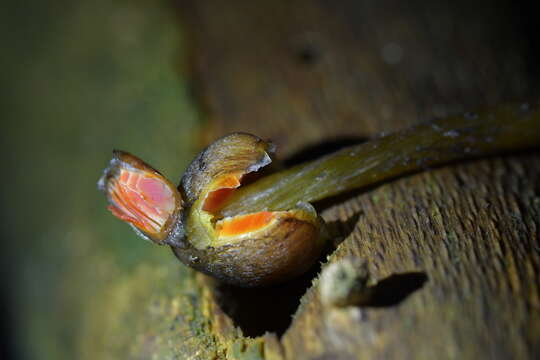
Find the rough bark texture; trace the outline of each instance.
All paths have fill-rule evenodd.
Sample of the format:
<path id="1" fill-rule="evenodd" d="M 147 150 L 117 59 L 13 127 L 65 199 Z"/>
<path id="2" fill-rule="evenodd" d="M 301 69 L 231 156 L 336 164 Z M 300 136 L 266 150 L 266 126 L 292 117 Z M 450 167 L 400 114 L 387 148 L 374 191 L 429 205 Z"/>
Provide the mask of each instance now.
<path id="1" fill-rule="evenodd" d="M 191 36 L 196 94 L 207 110 L 210 129 L 207 141 L 229 131 L 245 131 L 269 137 L 277 143 L 279 154 L 289 154 L 306 145 L 341 136 L 371 136 L 383 131 L 392 131 L 432 117 L 441 117 L 505 99 L 526 95 L 534 82 L 529 77 L 527 54 L 519 29 L 514 26 L 515 18 L 504 2 L 495 7 L 492 2 L 352 1 L 329 2 L 325 1 L 235 1 L 234 6 L 226 1 L 181 1 L 182 17 Z"/>
<path id="2" fill-rule="evenodd" d="M 314 286 L 302 301 L 304 305 L 282 340 L 289 358 L 367 359 L 500 358 L 535 358 L 539 355 L 540 293 L 538 272 L 540 264 L 539 242 L 540 216 L 540 157 L 536 155 L 485 160 L 434 170 L 396 181 L 326 211 L 325 218 L 346 217 L 356 212 L 362 213 L 353 232 L 330 258 L 330 263 L 348 255 L 358 256 L 368 260 L 372 276 L 379 281 L 377 287 L 384 295 L 362 307 L 338 309 L 323 309 Z"/>
<path id="3" fill-rule="evenodd" d="M 443 116 L 535 92 L 534 80 L 523 59 L 530 55 L 512 24 L 512 16 L 504 11 L 494 11 L 485 4 L 382 1 L 378 2 L 272 1 L 226 3 L 217 1 L 182 1 L 182 13 L 191 35 L 197 96 L 206 106 L 209 129 L 206 140 L 237 129 L 275 140 L 280 154 L 288 155 L 314 143 L 342 137 L 362 137 L 404 127 L 426 118 Z M 258 340 L 246 340 L 233 331 L 235 323 L 223 310 L 224 303 L 214 282 L 201 276 L 199 283 L 204 293 L 214 334 L 227 345 L 229 356 L 264 357 L 271 359 L 535 358 L 540 354 L 539 270 L 540 156 L 531 154 L 487 159 L 435 169 L 390 182 L 368 192 L 325 205 L 323 216 L 330 221 L 343 221 L 360 214 L 352 233 L 343 225 L 344 240 L 329 259 L 330 263 L 350 254 L 367 259 L 379 296 L 366 306 L 335 309 L 322 307 L 317 294 L 318 280 L 308 290 L 288 330 L 280 340 L 273 334 L 264 335 L 264 353 Z M 259 313 L 274 311 L 261 305 Z M 235 302 L 234 291 L 225 302 Z"/>

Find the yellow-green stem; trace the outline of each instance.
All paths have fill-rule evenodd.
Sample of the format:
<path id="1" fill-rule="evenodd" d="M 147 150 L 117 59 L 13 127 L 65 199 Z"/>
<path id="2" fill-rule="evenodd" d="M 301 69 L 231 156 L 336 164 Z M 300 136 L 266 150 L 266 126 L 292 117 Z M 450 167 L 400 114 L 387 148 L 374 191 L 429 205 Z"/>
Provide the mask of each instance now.
<path id="1" fill-rule="evenodd" d="M 540 146 L 540 111 L 527 104 L 511 104 L 496 107 L 483 112 L 437 120 L 367 142 L 363 144 L 347 148 L 313 161 L 275 173 L 237 190 L 222 212 L 223 217 L 266 210 L 287 210 L 293 208 L 298 201 L 313 202 L 351 190 L 367 186 L 408 173 L 454 161 Z"/>

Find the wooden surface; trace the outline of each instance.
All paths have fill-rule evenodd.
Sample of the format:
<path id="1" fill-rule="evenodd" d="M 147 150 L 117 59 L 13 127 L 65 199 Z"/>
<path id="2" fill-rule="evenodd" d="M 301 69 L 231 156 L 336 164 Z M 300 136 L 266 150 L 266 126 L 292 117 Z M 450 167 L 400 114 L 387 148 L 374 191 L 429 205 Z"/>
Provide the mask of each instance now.
<path id="1" fill-rule="evenodd" d="M 7 86 L 1 146 L 9 168 L 2 194 L 5 246 L 1 261 L 3 293 L 3 346 L 13 344 L 19 359 L 240 359 L 325 359 L 426 357 L 449 358 L 538 358 L 538 211 L 538 155 L 495 158 L 428 171 L 319 205 L 336 232 L 336 242 L 345 239 L 330 261 L 354 252 L 367 259 L 380 296 L 371 306 L 329 311 L 320 307 L 317 289 L 319 267 L 289 284 L 250 291 L 223 286 L 181 265 L 168 248 L 142 242 L 128 227 L 110 216 L 95 184 L 114 147 L 127 150 L 143 158 L 176 182 L 189 162 L 206 143 L 227 132 L 242 130 L 275 140 L 280 158 L 306 159 L 343 144 L 425 120 L 539 93 L 538 57 L 529 47 L 538 37 L 518 15 L 517 8 L 536 23 L 536 13 L 511 0 L 406 1 L 238 0 L 121 1 L 64 0 L 53 3 L 34 0 L 31 6 L 14 2 L 2 13 L 6 48 L 1 77 Z"/>
<path id="2" fill-rule="evenodd" d="M 540 281 L 539 276 L 540 250 L 540 155 L 532 155 L 478 161 L 430 171 L 393 182 L 324 212 L 325 218 L 347 217 L 356 212 L 361 213 L 354 231 L 329 259 L 331 263 L 349 254 L 368 260 L 371 273 L 383 289 L 388 288 L 387 298 L 374 300 L 366 306 L 340 309 L 327 309 L 323 311 L 315 287 L 304 297 L 304 305 L 282 340 L 290 359 L 316 358 L 325 354 L 328 359 L 354 358 L 369 359 L 498 358 L 536 358 L 540 350 Z M 401 276 L 396 283 L 388 280 L 397 275 Z M 420 273 L 426 276 L 425 284 L 419 280 Z"/>
<path id="3" fill-rule="evenodd" d="M 121 274 L 89 239 L 86 252 L 74 251 L 71 260 L 83 275 L 61 283 L 85 299 L 85 307 L 74 308 L 82 321 L 64 331 L 76 342 L 77 359 L 232 359 L 236 360 L 361 359 L 419 359 L 538 358 L 540 353 L 539 265 L 540 154 L 514 154 L 434 169 L 383 184 L 368 191 L 317 204 L 334 231 L 336 243 L 342 242 L 328 260 L 332 263 L 349 254 L 367 259 L 377 295 L 368 305 L 334 309 L 322 306 L 318 294 L 318 267 L 300 278 L 280 286 L 248 290 L 225 286 L 180 265 L 165 248 L 140 248 L 137 253 L 135 234 L 104 231 L 107 245 L 122 244 L 120 253 L 137 263 Z M 509 2 L 494 2 L 352 1 L 250 1 L 184 0 L 178 2 L 179 24 L 187 35 L 184 42 L 194 98 L 205 120 L 205 129 L 171 122 L 148 121 L 138 107 L 127 113 L 126 122 L 115 134 L 124 134 L 126 128 L 141 135 L 130 143 L 147 147 L 145 159 L 160 168 L 169 162 L 180 165 L 178 154 L 187 154 L 196 138 L 201 140 L 196 150 L 229 131 L 247 131 L 276 142 L 279 158 L 309 159 L 337 146 L 435 117 L 440 117 L 538 93 L 537 62 Z M 176 41 L 164 28 L 150 32 L 142 24 L 135 36 L 119 31 L 133 29 L 133 25 L 118 26 L 119 40 L 140 39 L 159 45 L 161 40 Z M 169 44 L 164 49 L 143 47 L 130 58 L 123 47 L 113 59 L 136 60 L 147 55 L 151 64 L 172 58 Z M 169 71 L 160 76 L 142 61 L 155 77 L 157 98 L 175 103 L 182 97 L 173 89 L 164 88 L 163 78 L 176 84 L 169 65 L 158 66 Z M 141 8 L 117 11 L 121 15 L 138 14 L 133 19 L 154 19 L 152 24 L 172 24 Z M 180 109 L 157 106 L 153 103 L 146 105 L 160 114 L 149 118 L 163 120 L 162 112 L 173 120 L 187 114 Z M 138 102 L 131 92 L 121 96 L 131 103 L 146 103 L 147 93 L 142 91 Z M 32 316 L 51 313 L 38 302 L 32 302 Z M 75 245 L 85 238 L 84 227 L 74 221 L 78 241 L 66 240 Z M 140 83 L 143 69 L 128 71 L 126 79 Z M 145 263 L 140 253 L 159 254 L 158 261 Z M 102 134 L 101 126 L 81 131 L 85 134 Z M 80 259 L 91 255 L 99 259 L 84 266 Z M 65 294 L 56 305 L 65 314 Z M 75 114 L 85 120 L 93 110 L 82 107 L 85 116 Z M 93 223 L 86 231 L 102 229 L 101 223 Z M 165 132 L 154 134 L 142 125 Z M 96 290 L 96 279 L 107 284 Z M 135 114 L 142 117 L 132 124 Z"/>
<path id="4" fill-rule="evenodd" d="M 180 8 L 193 51 L 192 62 L 195 94 L 206 112 L 210 129 L 205 136 L 207 142 L 230 131 L 245 131 L 271 138 L 278 146 L 279 154 L 290 154 L 305 145 L 342 136 L 371 136 L 383 131 L 392 131 L 432 117 L 441 117 L 505 99 L 524 96 L 535 88 L 525 41 L 513 23 L 518 21 L 503 1 L 495 8 L 492 2 L 354 1 L 341 1 L 337 4 L 325 1 L 235 1 L 233 6 L 228 2 L 207 0 L 203 1 L 180 1 Z"/>
<path id="5" fill-rule="evenodd" d="M 345 224 L 341 235 L 346 238 L 328 261 L 332 262 L 348 254 L 365 258 L 383 296 L 368 306 L 331 309 L 322 307 L 317 294 L 317 281 L 299 280 L 299 289 L 308 289 L 289 327 L 275 324 L 265 329 L 283 337 L 269 334 L 253 342 L 234 331 L 236 324 L 247 336 L 263 335 L 267 312 L 277 317 L 292 309 L 278 306 L 279 300 L 288 296 L 293 303 L 300 301 L 288 285 L 261 291 L 275 302 L 260 300 L 260 306 L 250 310 L 244 298 L 254 301 L 258 296 L 231 289 L 224 290 L 207 278 L 198 277 L 215 335 L 228 349 L 228 358 L 313 359 L 536 358 L 540 353 L 539 264 L 540 156 L 531 154 L 488 159 L 436 169 L 394 181 L 327 207 L 323 213 L 326 220 L 339 222 L 358 217 L 352 232 Z M 182 17 L 190 34 L 195 93 L 202 103 L 209 123 L 204 142 L 228 132 L 240 130 L 271 138 L 278 146 L 278 153 L 285 157 L 309 145 L 342 137 L 363 137 L 401 128 L 416 122 L 535 93 L 536 86 L 527 63 L 531 55 L 513 22 L 512 12 L 480 2 L 436 3 L 385 1 L 379 2 L 271 1 L 252 2 L 181 1 Z M 250 322 L 237 315 L 243 311 L 252 315 Z M 262 327 L 251 329 L 258 316 Z M 233 357 L 234 345 L 239 352 Z"/>

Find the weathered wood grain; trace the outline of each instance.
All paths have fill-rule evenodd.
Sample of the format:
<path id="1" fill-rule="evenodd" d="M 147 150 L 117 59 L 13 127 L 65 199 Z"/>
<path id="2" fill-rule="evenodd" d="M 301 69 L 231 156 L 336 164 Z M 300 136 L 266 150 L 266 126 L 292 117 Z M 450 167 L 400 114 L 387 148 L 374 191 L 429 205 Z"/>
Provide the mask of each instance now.
<path id="1" fill-rule="evenodd" d="M 273 139 L 283 157 L 314 143 L 341 137 L 363 137 L 401 128 L 432 117 L 439 117 L 535 93 L 538 86 L 528 66 L 531 54 L 513 24 L 511 11 L 496 9 L 483 2 L 382 2 L 266 1 L 255 2 L 183 1 L 181 7 L 192 45 L 195 94 L 203 104 L 209 122 L 204 142 L 228 132 L 242 130 Z M 488 159 L 431 170 L 385 184 L 326 209 L 322 215 L 329 221 L 349 219 L 354 213 L 360 215 L 354 230 L 337 249 L 329 259 L 330 263 L 348 255 L 366 258 L 382 297 L 367 306 L 338 309 L 323 308 L 318 298 L 317 280 L 302 299 L 302 304 L 281 340 L 271 334 L 264 335 L 264 351 L 234 330 L 234 322 L 225 311 L 215 282 L 199 276 L 211 322 L 219 340 L 230 347 L 236 343 L 237 357 L 259 348 L 257 356 L 278 359 L 533 358 L 540 354 L 539 269 L 540 156 L 532 154 Z M 272 312 L 272 306 L 265 303 L 259 311 Z"/>
<path id="2" fill-rule="evenodd" d="M 525 96 L 538 87 L 530 76 L 529 49 L 514 25 L 511 11 L 504 8 L 507 3 L 502 2 L 495 8 L 492 2 L 354 1 L 350 0 L 337 2 L 304 0 L 296 1 L 235 1 L 233 6 L 230 2 L 208 0 L 204 1 L 182 1 L 180 6 L 193 49 L 192 62 L 195 93 L 207 114 L 209 129 L 204 136 L 207 143 L 230 131 L 245 131 L 271 138 L 278 146 L 279 154 L 289 154 L 309 144 L 338 137 L 369 136 L 385 131 L 392 131 L 432 117 L 441 117 L 508 99 Z"/>
<path id="3" fill-rule="evenodd" d="M 484 160 L 438 169 L 395 181 L 325 211 L 324 216 L 328 219 L 348 217 L 357 212 L 362 213 L 354 231 L 328 260 L 332 263 L 350 254 L 368 260 L 372 277 L 380 281 L 397 274 L 403 274 L 397 283 L 381 282 L 381 287 L 388 287 L 395 299 L 375 300 L 366 306 L 326 310 L 320 303 L 316 289 L 318 284 L 305 295 L 302 309 L 283 338 L 287 355 L 292 359 L 317 358 L 324 355 L 330 359 L 376 359 L 491 358 L 496 359 L 519 358 L 536 358 L 540 350 L 540 280 L 538 271 L 540 267 L 540 155 L 531 155 Z M 426 283 L 403 298 L 397 296 L 417 279 L 417 272 L 427 275 Z"/>

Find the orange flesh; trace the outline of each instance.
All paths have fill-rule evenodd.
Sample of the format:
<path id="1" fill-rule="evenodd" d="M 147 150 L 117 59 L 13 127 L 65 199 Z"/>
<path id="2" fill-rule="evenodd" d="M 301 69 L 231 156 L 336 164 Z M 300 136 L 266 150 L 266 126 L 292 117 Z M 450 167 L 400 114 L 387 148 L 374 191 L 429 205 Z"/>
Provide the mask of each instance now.
<path id="1" fill-rule="evenodd" d="M 220 236 L 234 236 L 258 230 L 269 224 L 275 215 L 271 212 L 265 211 L 257 213 L 239 216 L 233 217 L 235 218 L 226 219 L 218 223 L 216 229 Z"/>
<path id="2" fill-rule="evenodd" d="M 158 225 L 155 221 L 135 205 L 136 199 L 132 198 L 127 191 L 116 183 L 112 183 L 117 186 L 111 191 L 111 196 L 115 204 L 108 207 L 111 212 L 117 217 L 124 221 L 131 223 L 141 229 L 148 231 L 155 229 Z"/>
<path id="3" fill-rule="evenodd" d="M 118 177 L 109 179 L 108 190 L 112 200 L 112 204 L 108 208 L 115 216 L 134 225 L 144 231 L 153 233 L 159 232 L 170 215 L 174 211 L 175 203 L 174 195 L 172 191 L 164 181 L 151 174 L 144 173 L 142 170 L 134 170 L 120 169 L 120 173 Z"/>
<path id="4" fill-rule="evenodd" d="M 202 208 L 205 211 L 213 213 L 217 212 L 222 207 L 225 202 L 232 194 L 236 188 L 240 186 L 240 181 L 237 175 L 232 175 L 221 179 L 217 181 L 217 183 L 215 186 L 217 189 L 208 193 L 203 205 Z"/>
<path id="5" fill-rule="evenodd" d="M 217 212 L 222 207 L 225 202 L 233 193 L 235 189 L 227 188 L 223 188 L 210 192 L 205 200 L 202 210 L 213 213 Z"/>
<path id="6" fill-rule="evenodd" d="M 261 212 L 238 216 L 220 221 L 216 225 L 216 231 L 219 236 L 236 236 L 255 231 L 267 226 L 275 216 L 272 212 L 263 211 Z M 212 213 L 218 212 L 223 206 L 227 200 L 241 184 L 240 180 L 242 175 L 232 174 L 217 180 L 212 186 L 215 190 L 208 192 L 203 204 L 202 210 Z"/>
<path id="7" fill-rule="evenodd" d="M 239 178 L 235 175 L 231 175 L 226 177 L 219 180 L 215 186 L 218 188 L 235 188 L 239 186 L 240 184 Z"/>

